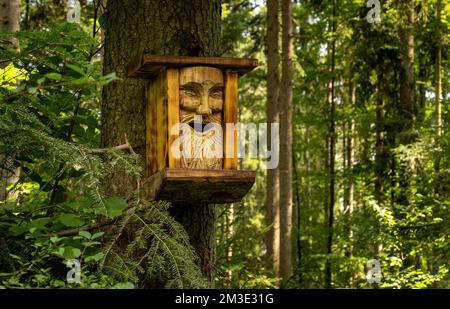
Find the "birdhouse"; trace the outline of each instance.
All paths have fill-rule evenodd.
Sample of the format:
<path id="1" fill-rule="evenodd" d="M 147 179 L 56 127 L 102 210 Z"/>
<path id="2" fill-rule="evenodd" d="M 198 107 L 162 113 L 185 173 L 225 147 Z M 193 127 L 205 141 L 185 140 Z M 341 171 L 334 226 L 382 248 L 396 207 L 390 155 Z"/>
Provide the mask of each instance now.
<path id="1" fill-rule="evenodd" d="M 166 200 L 174 202 L 193 201 L 208 203 L 226 203 L 239 201 L 251 188 L 255 180 L 255 172 L 238 170 L 237 144 L 238 100 L 238 78 L 257 67 L 257 60 L 236 58 L 209 57 L 160 56 L 144 54 L 131 61 L 128 67 L 128 77 L 147 79 L 146 96 L 146 162 L 148 179 L 146 186 L 147 194 L 150 199 Z"/>

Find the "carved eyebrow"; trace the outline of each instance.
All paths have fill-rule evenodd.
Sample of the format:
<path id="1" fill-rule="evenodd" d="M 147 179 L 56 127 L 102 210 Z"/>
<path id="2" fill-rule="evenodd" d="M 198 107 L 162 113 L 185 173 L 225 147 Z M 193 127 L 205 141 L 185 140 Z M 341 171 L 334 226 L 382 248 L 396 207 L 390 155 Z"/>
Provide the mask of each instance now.
<path id="1" fill-rule="evenodd" d="M 213 87 L 211 87 L 209 91 L 211 92 L 216 91 L 223 91 L 224 87 L 222 84 L 218 84 L 214 85 Z"/>
<path id="2" fill-rule="evenodd" d="M 202 90 L 202 88 L 201 84 L 194 82 L 188 82 L 188 83 L 181 85 L 180 89 L 185 90 L 192 90 L 198 92 Z"/>

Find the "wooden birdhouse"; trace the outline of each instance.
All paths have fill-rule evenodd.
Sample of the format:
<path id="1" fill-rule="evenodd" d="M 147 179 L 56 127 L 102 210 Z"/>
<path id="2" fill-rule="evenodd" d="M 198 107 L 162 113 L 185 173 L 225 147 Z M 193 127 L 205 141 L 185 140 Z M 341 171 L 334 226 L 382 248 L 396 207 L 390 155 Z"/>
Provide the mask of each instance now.
<path id="1" fill-rule="evenodd" d="M 148 79 L 146 103 L 146 156 L 148 181 L 146 187 L 149 199 L 166 200 L 174 202 L 193 201 L 207 203 L 226 203 L 239 201 L 251 188 L 255 180 L 255 172 L 238 170 L 237 129 L 230 130 L 238 121 L 238 78 L 257 66 L 257 60 L 253 59 L 210 57 L 160 56 L 144 54 L 134 59 L 128 66 L 128 77 Z"/>

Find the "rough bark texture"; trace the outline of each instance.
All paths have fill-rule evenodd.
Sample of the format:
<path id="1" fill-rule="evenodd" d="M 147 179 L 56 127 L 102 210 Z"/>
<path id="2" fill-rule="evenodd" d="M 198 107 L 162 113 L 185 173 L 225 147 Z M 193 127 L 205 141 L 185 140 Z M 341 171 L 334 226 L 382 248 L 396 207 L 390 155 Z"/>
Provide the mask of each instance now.
<path id="1" fill-rule="evenodd" d="M 267 0 L 267 64 L 268 68 L 267 77 L 267 120 L 269 130 L 271 123 L 279 123 L 278 101 L 279 89 L 279 58 L 278 54 L 279 50 L 278 45 L 279 40 L 278 37 L 279 33 L 278 18 L 278 0 Z M 279 181 L 279 168 L 267 170 L 267 183 L 266 200 L 267 218 L 268 224 L 272 227 L 268 234 L 267 248 L 269 257 L 271 257 L 273 271 L 275 277 L 279 277 L 280 249 L 280 207 L 279 192 L 280 188 Z"/>
<path id="2" fill-rule="evenodd" d="M 205 204 L 191 204 L 188 202 L 184 203 L 172 203 L 171 214 L 177 221 L 181 223 L 190 237 L 190 241 L 199 258 L 201 271 L 212 288 L 214 287 L 214 276 L 215 254 L 215 222 L 216 218 L 214 206 Z"/>
<path id="3" fill-rule="evenodd" d="M 293 137 L 292 126 L 293 102 L 292 79 L 293 81 L 293 37 L 292 0 L 283 0 L 282 7 L 282 76 L 279 99 L 280 113 L 280 198 L 280 273 L 281 277 L 287 279 L 292 275 L 292 229 L 293 197 L 292 183 L 293 177 L 292 148 Z"/>
<path id="4" fill-rule="evenodd" d="M 20 29 L 19 19 L 20 15 L 20 0 L 0 0 L 0 32 L 14 32 Z"/>
<path id="5" fill-rule="evenodd" d="M 403 66 L 400 76 L 401 83 L 400 88 L 400 114 L 402 125 L 400 135 L 399 142 L 403 144 L 408 144 L 414 141 L 416 134 L 414 131 L 414 124 L 416 119 L 417 109 L 415 105 L 415 86 L 414 63 L 414 56 L 415 52 L 414 43 L 415 39 L 414 34 L 415 12 L 415 1 L 411 0 L 406 0 L 402 4 L 405 11 L 407 22 L 403 31 L 402 38 L 403 42 L 406 47 L 406 54 L 403 60 L 402 66 Z"/>
<path id="6" fill-rule="evenodd" d="M 219 50 L 221 7 L 221 0 L 190 0 L 186 1 L 166 0 L 109 0 L 107 6 L 107 25 L 105 42 L 104 73 L 116 72 L 123 80 L 114 82 L 104 88 L 102 104 L 102 140 L 103 148 L 123 144 L 123 137 L 126 133 L 130 143 L 136 152 L 145 157 L 145 88 L 146 82 L 142 80 L 125 78 L 126 66 L 133 57 L 143 52 L 159 55 L 216 56 Z M 174 209 L 176 217 L 187 228 L 191 241 L 200 257 L 203 273 L 212 281 L 212 266 L 214 262 L 214 225 L 215 219 L 213 206 L 203 205 L 190 205 L 185 208 L 175 204 Z M 111 180 L 111 193 L 123 195 L 133 189 L 133 183 L 123 175 L 119 175 Z"/>
<path id="7" fill-rule="evenodd" d="M 401 36 L 402 42 L 405 47 L 404 54 L 402 54 L 402 69 L 400 73 L 400 104 L 397 112 L 399 117 L 400 129 L 396 137 L 396 142 L 400 144 L 407 145 L 412 143 L 418 138 L 418 132 L 415 128 L 417 114 L 417 110 L 415 102 L 415 74 L 414 70 L 415 46 L 415 0 L 403 0 L 400 4 L 404 12 L 405 25 L 402 29 Z M 406 207 L 409 205 L 411 180 L 413 169 L 411 162 L 404 160 L 397 167 L 393 160 L 393 169 L 396 170 L 399 188 L 394 197 L 395 202 Z"/>

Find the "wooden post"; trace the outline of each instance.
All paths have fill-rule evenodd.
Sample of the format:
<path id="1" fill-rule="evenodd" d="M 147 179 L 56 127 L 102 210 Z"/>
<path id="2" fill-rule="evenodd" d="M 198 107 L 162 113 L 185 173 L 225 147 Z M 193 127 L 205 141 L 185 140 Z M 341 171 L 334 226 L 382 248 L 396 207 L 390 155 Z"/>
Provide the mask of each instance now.
<path id="1" fill-rule="evenodd" d="M 230 124 L 237 124 L 238 120 L 238 107 L 237 103 L 238 99 L 238 76 L 237 72 L 227 70 L 224 75 L 225 75 L 224 108 L 224 121 L 225 125 Z M 228 132 L 228 130 L 225 130 L 224 139 L 224 154 L 225 158 L 224 163 L 224 169 L 237 169 L 237 164 L 238 160 L 237 155 L 237 132 L 236 127 L 232 132 Z M 227 157 L 228 151 L 228 147 L 233 147 L 233 151 L 234 156 L 230 158 Z M 231 133 L 231 136 L 228 135 Z"/>

